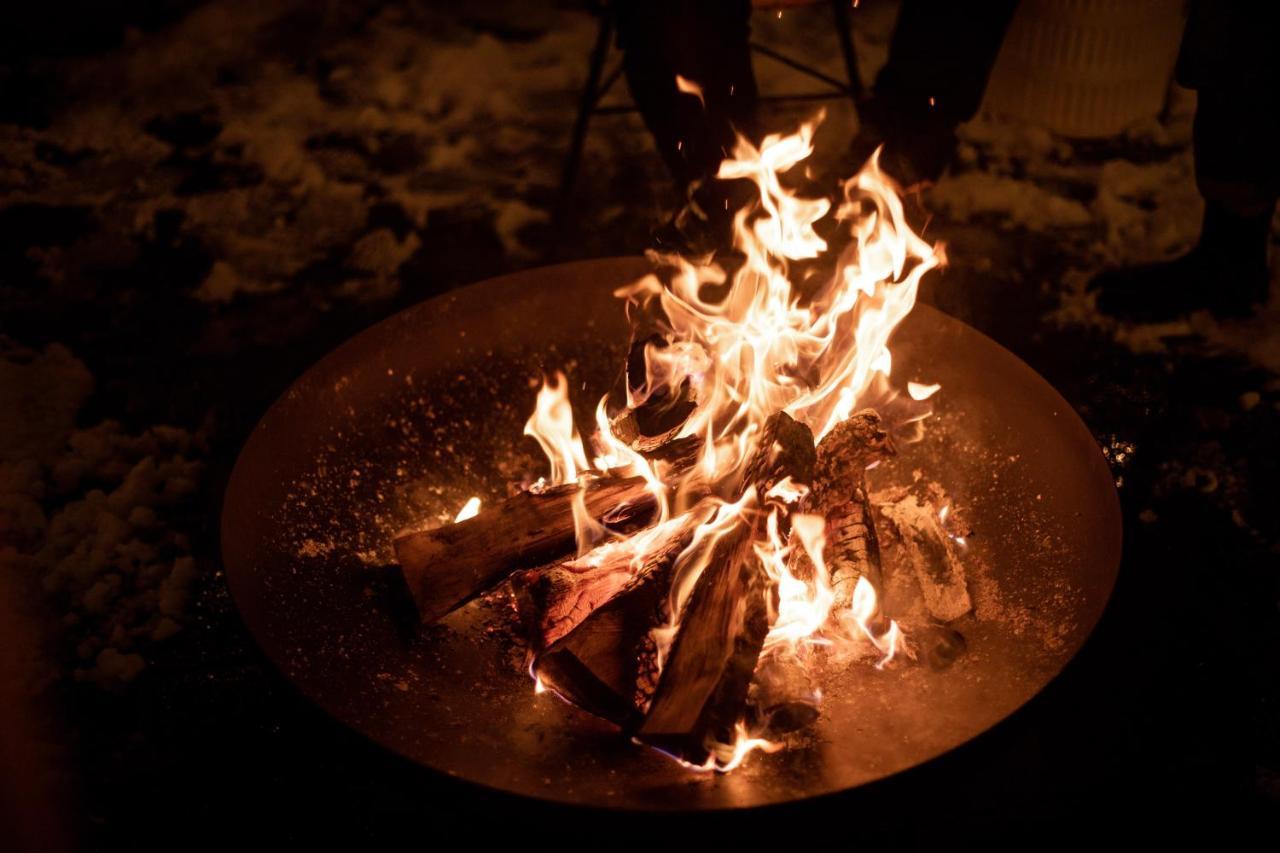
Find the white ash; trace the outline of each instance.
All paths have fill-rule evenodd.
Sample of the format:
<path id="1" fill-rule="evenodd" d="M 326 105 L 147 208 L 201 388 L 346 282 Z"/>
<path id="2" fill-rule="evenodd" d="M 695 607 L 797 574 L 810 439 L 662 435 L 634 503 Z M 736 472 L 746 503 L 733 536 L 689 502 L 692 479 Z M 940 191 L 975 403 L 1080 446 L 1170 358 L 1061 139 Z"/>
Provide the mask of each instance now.
<path id="1" fill-rule="evenodd" d="M 954 621 L 973 610 L 967 583 L 967 577 L 961 553 L 965 536 L 944 521 L 943 508 L 950 509 L 950 502 L 937 486 L 927 496 L 903 489 L 898 493 L 877 494 L 877 509 L 883 525 L 891 530 L 906 552 L 926 608 L 930 616 L 942 623 Z"/>

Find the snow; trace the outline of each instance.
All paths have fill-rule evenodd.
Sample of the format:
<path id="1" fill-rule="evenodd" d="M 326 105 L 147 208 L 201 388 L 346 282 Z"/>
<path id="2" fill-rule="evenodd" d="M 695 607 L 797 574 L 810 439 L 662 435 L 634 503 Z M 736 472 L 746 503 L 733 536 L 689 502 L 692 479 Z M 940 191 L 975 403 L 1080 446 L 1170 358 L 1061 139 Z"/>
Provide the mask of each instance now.
<path id="1" fill-rule="evenodd" d="M 198 457 L 206 451 L 203 437 L 174 427 L 157 426 L 134 436 L 110 420 L 88 428 L 76 428 L 76 419 L 93 383 L 88 370 L 64 347 L 54 344 L 36 352 L 5 341 L 0 354 L 0 398 L 20 405 L 4 407 L 0 423 L 0 553 L 7 568 L 37 577 L 48 594 L 63 606 L 63 640 L 72 650 L 74 677 L 106 685 L 131 680 L 145 669 L 145 651 L 178 631 L 185 618 L 187 597 L 198 572 L 187 535 L 174 522 L 195 490 L 204 468 Z"/>

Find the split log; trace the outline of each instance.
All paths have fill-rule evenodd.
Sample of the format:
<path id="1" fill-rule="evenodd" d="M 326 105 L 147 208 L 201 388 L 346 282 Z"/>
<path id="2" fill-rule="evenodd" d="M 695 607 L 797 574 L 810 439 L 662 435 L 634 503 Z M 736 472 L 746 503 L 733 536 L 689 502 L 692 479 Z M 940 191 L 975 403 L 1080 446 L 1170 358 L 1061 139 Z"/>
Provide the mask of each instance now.
<path id="1" fill-rule="evenodd" d="M 933 618 L 944 623 L 956 620 L 972 609 L 964 567 L 958 545 L 943 526 L 938 507 L 934 502 L 914 494 L 908 494 L 900 500 L 883 505 L 880 510 L 899 536 L 920 588 L 926 609 Z"/>
<path id="2" fill-rule="evenodd" d="M 654 628 L 669 622 L 670 588 L 677 558 L 689 545 L 698 526 L 712 514 L 709 503 L 669 522 L 660 542 L 653 543 L 644 561 L 608 601 L 584 615 L 581 607 L 570 607 L 567 618 L 547 618 L 546 604 L 535 600 L 539 587 L 538 579 L 522 578 L 527 592 L 516 599 L 523 614 L 532 613 L 534 644 L 544 648 L 534 659 L 533 671 L 543 683 L 579 707 L 629 730 L 637 725 L 657 682 L 657 649 L 652 634 Z"/>
<path id="3" fill-rule="evenodd" d="M 804 511 L 823 515 L 826 519 L 827 544 L 824 550 L 834 596 L 832 611 L 836 613 L 849 609 L 858 579 L 864 576 L 879 590 L 881 586 L 881 565 L 879 544 L 867 492 L 865 472 L 872 463 L 895 452 L 889 436 L 882 426 L 880 417 L 874 410 L 868 409 L 854 414 L 834 427 L 819 444 L 812 488 L 804 503 Z"/>
<path id="4" fill-rule="evenodd" d="M 761 656 L 755 671 L 748 696 L 754 730 L 767 735 L 777 736 L 800 730 L 812 724 L 819 715 L 821 692 L 816 686 L 804 662 L 794 650 L 784 645 L 766 650 Z"/>
<path id="5" fill-rule="evenodd" d="M 523 492 L 482 511 L 471 519 L 437 528 L 402 534 L 394 540 L 398 562 L 423 622 L 430 624 L 508 577 L 515 569 L 559 560 L 574 549 L 575 538 L 573 503 L 582 486 L 576 483 L 553 487 L 540 493 Z M 632 530 L 651 522 L 656 503 L 643 477 L 600 478 L 586 483 L 584 501 L 589 516 L 612 530 Z M 667 461 L 673 478 L 693 463 L 700 443 L 695 437 L 672 442 L 654 455 Z"/>
<path id="6" fill-rule="evenodd" d="M 647 712 L 636 733 L 638 739 L 690 763 L 702 766 L 715 755 L 718 747 L 732 745 L 768 628 L 768 575 L 751 548 L 763 529 L 763 513 L 753 512 L 740 516 L 729 530 L 710 543 L 711 553 L 691 556 L 706 563 L 691 592 Z M 813 439 L 810 430 L 780 412 L 769 419 L 743 479 L 742 494 L 754 487 L 759 495 L 788 475 L 803 483 L 811 479 L 814 463 Z"/>
<path id="7" fill-rule="evenodd" d="M 859 577 L 864 575 L 879 589 L 881 585 L 879 549 L 865 483 L 865 471 L 872 462 L 894 451 L 877 413 L 869 409 L 858 412 L 834 428 L 819 444 L 811 490 L 800 511 L 822 515 L 827 520 L 825 555 L 834 594 L 833 613 L 848 609 Z M 799 730 L 811 724 L 819 714 L 820 696 L 803 658 L 791 647 L 781 646 L 766 651 L 760 658 L 749 694 L 750 709 L 756 729 L 776 735 Z M 814 566 L 798 540 L 793 537 L 792 575 L 803 581 L 812 581 Z"/>
<path id="8" fill-rule="evenodd" d="M 511 577 L 518 613 L 525 628 L 533 651 L 538 654 L 557 642 L 608 601 L 665 565 L 669 565 L 688 544 L 701 515 L 687 514 L 623 540 L 611 540 L 580 557 L 547 567 L 518 572 Z"/>
<path id="9" fill-rule="evenodd" d="M 634 408 L 625 409 L 611 419 L 611 429 L 615 437 L 639 452 L 648 452 L 664 445 L 676 437 L 696 407 L 690 383 L 686 380 L 677 388 L 655 388 L 645 401 Z M 656 331 L 646 334 L 638 330 L 638 334 L 633 337 L 622 379 L 629 391 L 634 393 L 644 388 L 648 380 L 647 353 L 650 347 L 661 350 L 669 346 L 666 338 Z"/>

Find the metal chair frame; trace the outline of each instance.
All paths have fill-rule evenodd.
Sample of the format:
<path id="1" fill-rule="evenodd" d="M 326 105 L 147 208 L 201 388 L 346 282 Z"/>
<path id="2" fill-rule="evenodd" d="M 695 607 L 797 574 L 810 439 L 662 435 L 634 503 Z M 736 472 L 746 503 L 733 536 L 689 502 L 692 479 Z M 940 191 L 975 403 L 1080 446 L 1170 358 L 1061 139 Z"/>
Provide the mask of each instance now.
<path id="1" fill-rule="evenodd" d="M 562 174 L 556 220 L 562 222 L 567 212 L 580 166 L 591 117 L 595 115 L 615 115 L 637 112 L 635 104 L 599 106 L 622 75 L 624 69 L 620 59 L 606 76 L 604 70 L 609 54 L 615 25 L 606 2 L 598 7 L 600 26 L 589 59 L 587 81 L 582 93 Z M 752 51 L 789 67 L 829 87 L 824 90 L 759 97 L 759 102 L 796 102 L 850 98 L 856 106 L 864 99 L 865 91 L 857 69 L 857 58 L 852 38 L 848 0 L 827 0 L 834 18 L 836 33 L 846 67 L 846 81 L 841 81 L 802 62 L 754 41 L 750 45 Z"/>

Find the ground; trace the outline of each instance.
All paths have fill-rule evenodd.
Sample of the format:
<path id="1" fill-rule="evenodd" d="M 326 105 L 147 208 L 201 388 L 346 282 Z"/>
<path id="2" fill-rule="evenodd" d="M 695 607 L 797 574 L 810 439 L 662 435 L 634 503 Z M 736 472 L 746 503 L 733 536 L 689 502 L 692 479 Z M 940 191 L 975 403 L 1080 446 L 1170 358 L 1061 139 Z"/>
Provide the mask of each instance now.
<path id="1" fill-rule="evenodd" d="M 40 591 L 38 616 L 53 638 L 31 674 L 32 695 L 48 706 L 52 764 L 62 768 L 87 818 L 78 828 L 99 847 L 201 827 L 265 825 L 269 838 L 397 834 L 431 813 L 432 832 L 465 828 L 494 808 L 545 825 L 538 807 L 428 777 L 340 728 L 294 694 L 247 637 L 219 569 L 216 514 L 227 476 L 248 430 L 289 382 L 340 341 L 401 308 L 471 282 L 545 261 L 640 252 L 674 200 L 661 164 L 635 115 L 595 118 L 569 221 L 555 229 L 551 210 L 596 19 L 579 10 L 550 4 L 323 3 L 159 2 L 129 14 L 82 9 L 68 46 L 30 42 L 0 76 L 0 547 L 5 572 Z M 981 117 L 963 130 L 959 160 L 948 177 L 908 197 L 909 216 L 947 246 L 951 266 L 926 285 L 923 298 L 979 328 L 1030 363 L 1076 407 L 1111 462 L 1125 513 L 1125 561 L 1108 614 L 1079 658 L 1037 701 L 991 734 L 919 772 L 846 802 L 887 834 L 933 842 L 962 827 L 996 835 L 1112 810 L 1133 801 L 1263 808 L 1280 800 L 1280 615 L 1275 437 L 1280 429 L 1280 306 L 1228 325 L 1203 314 L 1159 326 L 1122 325 L 1095 312 L 1084 284 L 1097 269 L 1170 256 L 1193 242 L 1199 215 L 1188 150 L 1191 95 L 1178 93 L 1163 117 L 1108 143 L 1084 145 Z M 801 11 L 757 18 L 757 35 L 784 51 L 797 45 L 836 77 L 843 69 L 824 19 Z M 856 117 L 848 102 L 832 101 L 819 136 L 819 172 L 847 174 Z M 864 77 L 883 60 L 894 7 L 868 2 L 854 14 Z M 795 91 L 805 82 L 760 60 L 765 92 Z M 813 106 L 776 107 L 769 120 L 786 127 Z M 806 819 L 843 806 L 829 800 L 780 814 Z M 937 813 L 924 823 L 903 798 Z M 51 17 L 22 32 L 47 32 Z"/>

